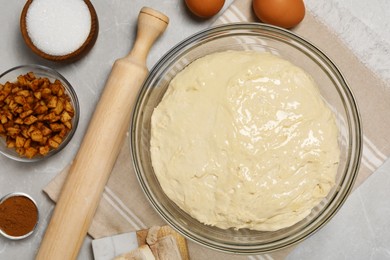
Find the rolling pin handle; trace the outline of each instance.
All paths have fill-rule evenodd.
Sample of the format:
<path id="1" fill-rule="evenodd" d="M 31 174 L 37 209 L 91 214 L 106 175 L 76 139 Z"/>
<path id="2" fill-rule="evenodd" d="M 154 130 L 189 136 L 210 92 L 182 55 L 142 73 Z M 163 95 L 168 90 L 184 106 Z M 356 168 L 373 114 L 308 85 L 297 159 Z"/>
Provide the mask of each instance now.
<path id="1" fill-rule="evenodd" d="M 130 53 L 126 58 L 131 58 L 143 63 L 146 62 L 147 54 L 149 53 L 150 49 L 156 40 L 165 30 L 169 22 L 169 18 L 163 14 L 159 12 L 147 7 L 143 7 L 140 12 L 138 18 L 137 36 L 133 47 Z"/>

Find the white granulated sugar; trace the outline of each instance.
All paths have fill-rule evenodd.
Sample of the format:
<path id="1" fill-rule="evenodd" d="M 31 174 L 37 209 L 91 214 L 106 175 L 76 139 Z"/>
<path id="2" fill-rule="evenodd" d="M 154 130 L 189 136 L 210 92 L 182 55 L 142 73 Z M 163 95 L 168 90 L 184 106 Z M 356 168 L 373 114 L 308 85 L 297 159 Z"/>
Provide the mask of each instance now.
<path id="1" fill-rule="evenodd" d="M 31 4 L 27 12 L 26 20 L 27 30 L 32 41 L 37 48 L 46 53 L 52 55 L 59 56 L 68 54 L 78 49 L 86 40 L 89 34 L 91 27 L 91 16 L 88 8 L 86 4 L 83 0 L 34 0 Z"/>

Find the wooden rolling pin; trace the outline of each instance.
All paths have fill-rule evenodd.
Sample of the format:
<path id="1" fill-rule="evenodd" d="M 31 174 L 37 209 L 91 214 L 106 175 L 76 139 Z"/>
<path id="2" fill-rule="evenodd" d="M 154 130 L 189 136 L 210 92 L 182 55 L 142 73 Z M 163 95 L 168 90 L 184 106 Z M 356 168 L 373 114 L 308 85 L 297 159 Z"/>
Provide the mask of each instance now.
<path id="1" fill-rule="evenodd" d="M 138 19 L 137 37 L 133 47 L 128 56 L 117 60 L 114 64 L 110 75 L 92 118 L 80 148 L 72 164 L 58 201 L 38 252 L 36 259 L 76 259 L 100 200 L 106 183 L 114 165 L 128 129 L 132 110 L 140 87 L 147 75 L 146 60 L 148 52 L 155 41 L 166 29 L 169 19 L 164 15 L 152 9 L 144 7 L 140 11 Z"/>

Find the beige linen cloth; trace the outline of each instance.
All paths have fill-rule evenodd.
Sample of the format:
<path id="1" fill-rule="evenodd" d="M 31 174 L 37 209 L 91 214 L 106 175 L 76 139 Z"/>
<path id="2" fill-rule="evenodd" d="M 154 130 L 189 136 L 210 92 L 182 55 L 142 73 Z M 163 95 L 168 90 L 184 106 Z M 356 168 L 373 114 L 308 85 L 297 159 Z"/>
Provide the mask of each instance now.
<path id="1" fill-rule="evenodd" d="M 364 130 L 364 148 L 361 167 L 355 188 L 377 169 L 390 155 L 390 136 L 388 132 L 390 128 L 390 118 L 388 114 L 390 110 L 390 87 L 380 80 L 357 59 L 354 55 L 331 31 L 308 12 L 303 22 L 297 27 L 293 31 L 310 41 L 326 53 L 338 66 L 345 76 L 353 91 L 360 107 Z M 134 172 L 130 153 L 129 142 L 126 138 L 109 180 L 105 188 L 103 196 L 89 231 L 89 235 L 96 238 L 143 229 L 150 226 L 165 224 L 159 216 L 152 208 L 143 193 Z M 228 255 L 205 248 L 189 241 L 189 248 L 191 259 L 214 259 L 283 259 L 293 249 L 290 248 L 263 255 L 251 256 L 244 256 Z M 251 9 L 251 0 L 236 0 L 219 18 L 216 22 L 217 24 L 248 21 L 256 21 Z M 67 168 L 44 189 L 51 199 L 56 200 L 66 176 Z"/>

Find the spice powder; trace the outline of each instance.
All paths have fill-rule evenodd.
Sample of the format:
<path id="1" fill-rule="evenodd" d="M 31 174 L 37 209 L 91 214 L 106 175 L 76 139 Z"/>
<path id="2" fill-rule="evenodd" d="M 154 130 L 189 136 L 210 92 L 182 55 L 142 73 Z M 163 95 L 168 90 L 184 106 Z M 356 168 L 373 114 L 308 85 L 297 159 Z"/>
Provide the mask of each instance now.
<path id="1" fill-rule="evenodd" d="M 38 211 L 36 206 L 33 201 L 26 197 L 22 196 L 13 196 L 6 199 L 0 206 L 0 229 L 8 235 L 17 237 L 25 235 L 31 232 L 34 228 L 37 222 L 38 218 Z"/>

